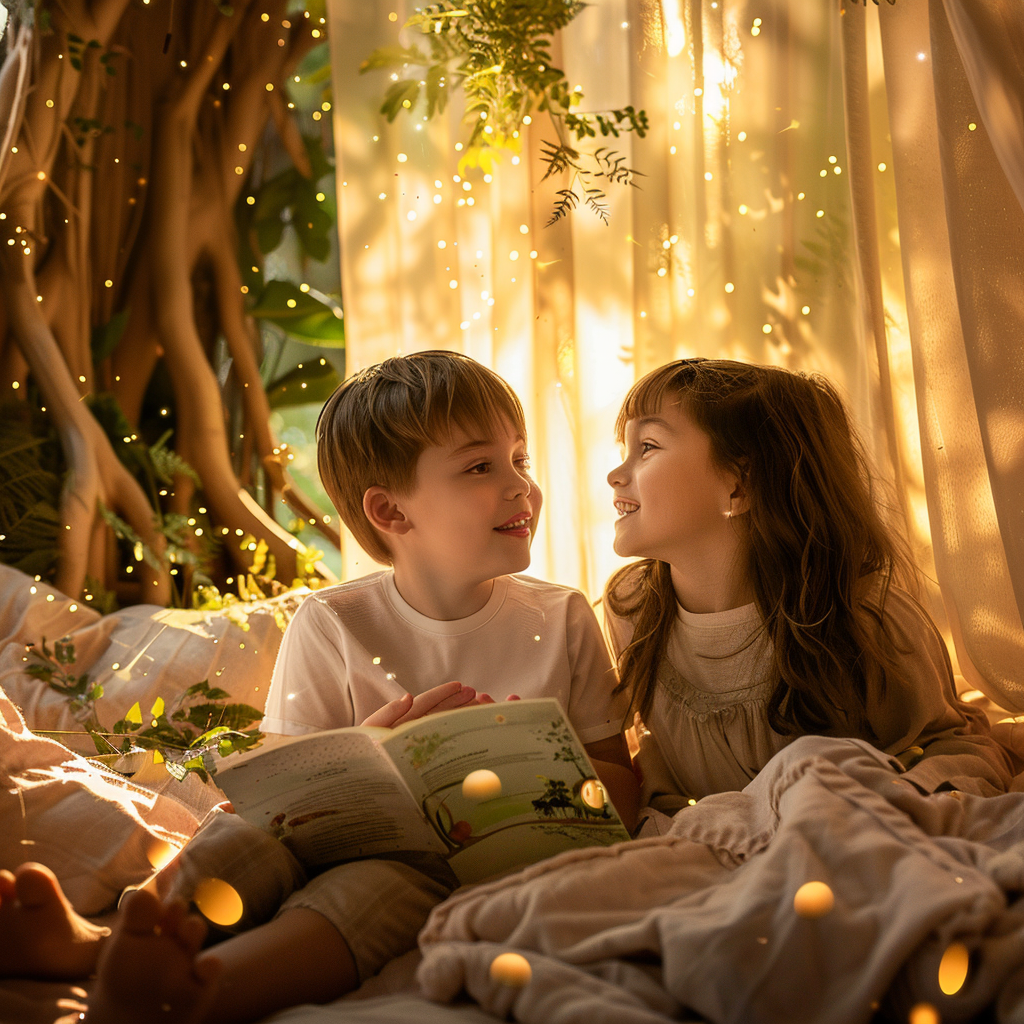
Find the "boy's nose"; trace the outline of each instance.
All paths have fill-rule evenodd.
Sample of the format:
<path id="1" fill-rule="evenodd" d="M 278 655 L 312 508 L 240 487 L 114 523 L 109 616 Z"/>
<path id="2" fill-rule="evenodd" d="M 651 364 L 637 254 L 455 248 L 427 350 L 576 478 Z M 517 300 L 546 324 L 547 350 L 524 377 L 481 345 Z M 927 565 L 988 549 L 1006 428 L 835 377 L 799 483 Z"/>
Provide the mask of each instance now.
<path id="1" fill-rule="evenodd" d="M 625 478 L 625 465 L 621 464 L 612 470 L 607 474 L 607 483 L 613 488 L 623 483 Z"/>

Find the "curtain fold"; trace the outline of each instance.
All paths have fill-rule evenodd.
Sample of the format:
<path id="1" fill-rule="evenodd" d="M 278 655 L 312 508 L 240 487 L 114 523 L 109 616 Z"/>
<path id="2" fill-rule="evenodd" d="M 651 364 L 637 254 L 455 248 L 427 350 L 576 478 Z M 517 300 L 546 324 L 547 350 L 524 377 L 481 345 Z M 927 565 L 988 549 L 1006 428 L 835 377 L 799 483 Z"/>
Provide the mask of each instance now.
<path id="1" fill-rule="evenodd" d="M 606 183 L 607 224 L 583 206 L 550 225 L 557 189 L 579 187 L 567 173 L 546 178 L 542 144 L 556 140 L 556 127 L 539 114 L 522 133 L 522 148 L 488 169 L 460 167 L 461 112 L 457 96 L 443 117 L 427 121 L 416 107 L 389 125 L 378 111 L 388 83 L 385 72 L 358 75 L 358 65 L 375 46 L 397 44 L 412 4 L 328 0 L 335 90 L 334 116 L 348 365 L 351 371 L 391 354 L 430 347 L 457 348 L 492 366 L 514 386 L 524 402 L 536 475 L 547 497 L 530 572 L 584 589 L 594 599 L 619 560 L 611 551 L 614 517 L 605 475 L 618 462 L 612 431 L 619 403 L 633 380 L 667 360 L 700 353 L 823 372 L 843 389 L 889 505 L 932 589 L 934 604 L 968 681 L 1007 708 L 1024 711 L 1024 357 L 1024 266 L 1023 18 L 1013 0 L 897 0 L 894 5 L 758 0 L 595 0 L 556 39 L 553 54 L 589 111 L 634 105 L 651 118 L 647 137 L 587 140 L 583 152 L 610 145 L 638 173 L 634 187 Z M 348 543 L 345 576 L 373 567 Z"/>

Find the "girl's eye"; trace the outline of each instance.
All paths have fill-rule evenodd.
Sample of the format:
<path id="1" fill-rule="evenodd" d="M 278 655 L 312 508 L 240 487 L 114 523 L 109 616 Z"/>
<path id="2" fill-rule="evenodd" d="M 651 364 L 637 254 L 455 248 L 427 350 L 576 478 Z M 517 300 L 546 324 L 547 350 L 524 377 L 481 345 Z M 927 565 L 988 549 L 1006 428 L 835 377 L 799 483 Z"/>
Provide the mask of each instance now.
<path id="1" fill-rule="evenodd" d="M 531 469 L 531 461 L 529 455 L 525 455 L 516 460 L 517 465 L 524 469 Z"/>
<path id="2" fill-rule="evenodd" d="M 471 467 L 467 472 L 472 474 L 481 475 L 485 474 L 489 470 L 490 463 L 486 462 L 482 462 Z"/>

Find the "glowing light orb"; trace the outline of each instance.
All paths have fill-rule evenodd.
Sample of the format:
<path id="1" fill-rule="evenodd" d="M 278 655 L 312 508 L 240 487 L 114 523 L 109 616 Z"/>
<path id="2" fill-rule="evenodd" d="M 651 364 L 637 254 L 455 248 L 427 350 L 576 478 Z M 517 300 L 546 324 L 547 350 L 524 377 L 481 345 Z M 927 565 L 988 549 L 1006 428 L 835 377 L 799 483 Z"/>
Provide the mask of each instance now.
<path id="1" fill-rule="evenodd" d="M 480 769 L 469 773 L 462 782 L 462 795 L 468 799 L 477 800 L 487 800 L 499 796 L 501 792 L 501 781 L 497 774 L 487 769 Z"/>
<path id="2" fill-rule="evenodd" d="M 595 779 L 587 779 L 582 783 L 580 791 L 580 796 L 584 804 L 594 810 L 599 810 L 603 808 L 606 802 L 604 789 L 601 783 Z"/>
<path id="3" fill-rule="evenodd" d="M 526 986 L 531 980 L 532 972 L 529 962 L 522 955 L 515 953 L 504 953 L 497 956 L 491 963 L 489 971 L 491 979 L 499 983 L 513 987 L 520 988 Z"/>
<path id="4" fill-rule="evenodd" d="M 148 860 L 155 870 L 162 870 L 179 852 L 179 848 L 161 839 L 153 838 L 147 846 L 146 855 Z"/>
<path id="5" fill-rule="evenodd" d="M 927 1003 L 920 1003 L 912 1007 L 908 1016 L 908 1024 L 942 1024 L 938 1013 L 933 1006 Z"/>
<path id="6" fill-rule="evenodd" d="M 192 899 L 203 915 L 215 924 L 224 927 L 232 926 L 241 918 L 243 910 L 242 900 L 236 890 L 225 881 L 214 878 L 206 878 L 198 885 Z"/>
<path id="7" fill-rule="evenodd" d="M 794 910 L 798 916 L 807 919 L 813 919 L 821 917 L 831 912 L 834 906 L 834 894 L 828 885 L 819 881 L 812 881 L 804 884 L 797 891 L 794 897 Z"/>
<path id="8" fill-rule="evenodd" d="M 961 989 L 966 980 L 969 967 L 969 952 L 964 944 L 959 942 L 953 942 L 948 946 L 941 959 L 938 971 L 938 979 L 940 990 L 946 995 L 954 995 Z"/>

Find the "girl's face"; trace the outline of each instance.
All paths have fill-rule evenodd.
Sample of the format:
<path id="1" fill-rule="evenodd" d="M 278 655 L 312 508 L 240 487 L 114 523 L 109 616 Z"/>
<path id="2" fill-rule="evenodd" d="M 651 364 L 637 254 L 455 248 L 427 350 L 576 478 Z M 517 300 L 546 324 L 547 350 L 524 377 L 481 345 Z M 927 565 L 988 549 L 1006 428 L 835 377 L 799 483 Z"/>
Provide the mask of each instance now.
<path id="1" fill-rule="evenodd" d="M 735 526 L 730 517 L 747 510 L 738 475 L 718 468 L 711 459 L 709 438 L 680 406 L 670 401 L 663 402 L 656 414 L 631 420 L 626 424 L 624 462 L 607 476 L 614 493 L 614 504 L 619 515 L 615 529 L 614 551 L 620 556 L 654 558 L 676 565 L 729 549 L 735 542 Z"/>

